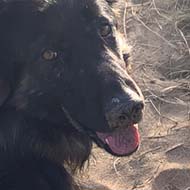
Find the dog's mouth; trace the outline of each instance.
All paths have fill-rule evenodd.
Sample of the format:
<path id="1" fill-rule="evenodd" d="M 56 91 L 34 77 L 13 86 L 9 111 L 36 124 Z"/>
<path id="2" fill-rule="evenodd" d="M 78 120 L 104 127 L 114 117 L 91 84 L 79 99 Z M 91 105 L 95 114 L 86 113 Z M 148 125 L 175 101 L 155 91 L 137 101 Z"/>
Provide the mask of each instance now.
<path id="1" fill-rule="evenodd" d="M 105 149 L 112 154 L 118 156 L 126 156 L 131 154 L 136 151 L 139 145 L 140 141 L 140 136 L 138 130 L 138 125 L 136 124 L 129 126 L 126 128 L 119 128 L 109 133 L 96 132 L 97 138 L 102 142 Z M 101 142 L 97 143 L 100 144 L 100 143 Z"/>
<path id="2" fill-rule="evenodd" d="M 131 124 L 131 125 L 124 128 L 116 128 L 114 131 L 110 132 L 94 132 L 86 128 L 84 129 L 81 124 L 77 121 L 73 119 L 65 107 L 61 107 L 64 112 L 67 118 L 76 129 L 81 132 L 87 132 L 91 138 L 95 141 L 97 145 L 104 149 L 111 154 L 117 156 L 127 156 L 131 154 L 136 151 L 139 146 L 140 142 L 140 137 L 138 129 L 138 124 Z"/>

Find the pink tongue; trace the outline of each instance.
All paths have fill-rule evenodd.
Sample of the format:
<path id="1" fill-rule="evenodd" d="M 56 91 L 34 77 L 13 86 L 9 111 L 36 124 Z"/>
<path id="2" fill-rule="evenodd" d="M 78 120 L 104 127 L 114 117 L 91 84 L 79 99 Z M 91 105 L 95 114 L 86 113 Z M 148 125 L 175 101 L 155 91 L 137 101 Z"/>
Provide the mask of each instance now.
<path id="1" fill-rule="evenodd" d="M 135 126 L 131 126 L 126 129 L 119 129 L 119 130 L 112 133 L 103 133 L 97 132 L 98 137 L 106 144 L 109 146 L 109 147 L 115 154 L 120 155 L 126 155 L 131 153 L 136 150 L 139 144 L 140 139 L 138 130 Z"/>

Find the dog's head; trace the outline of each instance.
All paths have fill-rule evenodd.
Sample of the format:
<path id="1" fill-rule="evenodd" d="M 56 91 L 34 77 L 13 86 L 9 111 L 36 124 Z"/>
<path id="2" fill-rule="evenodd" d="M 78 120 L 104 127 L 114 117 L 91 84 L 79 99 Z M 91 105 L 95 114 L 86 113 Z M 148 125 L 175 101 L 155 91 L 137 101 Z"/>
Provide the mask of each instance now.
<path id="1" fill-rule="evenodd" d="M 74 127 L 82 131 L 87 131 L 90 136 L 96 141 L 99 146 L 103 147 L 112 154 L 120 156 L 127 155 L 135 151 L 139 144 L 139 135 L 136 125 L 140 120 L 142 116 L 143 102 L 143 97 L 139 89 L 136 84 L 126 71 L 121 42 L 121 36 L 118 31 L 119 26 L 114 8 L 120 2 L 107 0 L 59 0 L 55 1 L 35 0 L 9 0 L 0 2 L 0 50 L 1 54 L 0 59 L 0 81 L 5 88 L 4 93 L 0 93 L 0 103 L 4 106 L 13 106 L 18 110 L 31 117 L 35 117 L 53 122 L 60 126 L 64 127 L 63 118 L 67 118 Z"/>

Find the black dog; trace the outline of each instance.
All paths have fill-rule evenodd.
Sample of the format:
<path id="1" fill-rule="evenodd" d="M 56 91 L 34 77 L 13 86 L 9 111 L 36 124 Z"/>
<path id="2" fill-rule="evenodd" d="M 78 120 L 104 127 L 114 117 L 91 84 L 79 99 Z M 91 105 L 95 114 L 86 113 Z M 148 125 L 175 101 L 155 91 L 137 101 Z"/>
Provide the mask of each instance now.
<path id="1" fill-rule="evenodd" d="M 0 7 L 0 190 L 66 190 L 77 189 L 62 164 L 66 164 L 73 169 L 80 169 L 88 158 L 90 154 L 93 141 L 110 153 L 117 156 L 129 155 L 136 150 L 139 144 L 139 134 L 135 125 L 140 121 L 144 104 L 142 95 L 136 84 L 129 76 L 126 71 L 122 48 L 120 42 L 119 25 L 115 11 L 123 1 L 99 0 L 0 0 Z"/>

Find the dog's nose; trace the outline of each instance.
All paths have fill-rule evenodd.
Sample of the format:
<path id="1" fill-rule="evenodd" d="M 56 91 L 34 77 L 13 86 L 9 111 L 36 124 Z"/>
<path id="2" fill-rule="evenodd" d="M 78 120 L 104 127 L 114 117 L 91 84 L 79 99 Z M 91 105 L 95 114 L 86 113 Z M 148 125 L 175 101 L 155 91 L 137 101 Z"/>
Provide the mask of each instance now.
<path id="1" fill-rule="evenodd" d="M 144 104 L 143 100 L 140 99 L 136 100 L 135 98 L 135 100 L 127 98 L 112 98 L 111 105 L 107 111 L 106 114 L 106 118 L 111 128 L 122 127 L 126 127 L 137 123 L 142 119 Z"/>
<path id="2" fill-rule="evenodd" d="M 142 111 L 144 107 L 144 105 L 143 101 L 140 101 L 132 103 L 132 107 L 128 109 L 132 109 L 131 110 L 131 115 L 130 113 L 131 121 L 131 122 L 135 123 L 134 124 L 139 122 L 141 120 L 142 116 Z M 126 109 L 126 114 L 128 110 L 127 106 Z"/>

